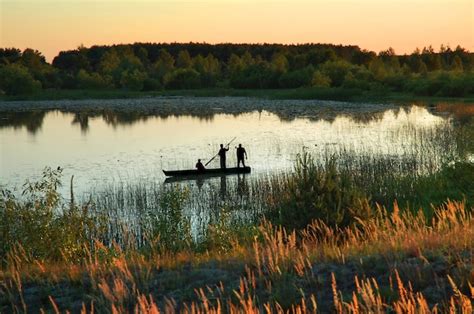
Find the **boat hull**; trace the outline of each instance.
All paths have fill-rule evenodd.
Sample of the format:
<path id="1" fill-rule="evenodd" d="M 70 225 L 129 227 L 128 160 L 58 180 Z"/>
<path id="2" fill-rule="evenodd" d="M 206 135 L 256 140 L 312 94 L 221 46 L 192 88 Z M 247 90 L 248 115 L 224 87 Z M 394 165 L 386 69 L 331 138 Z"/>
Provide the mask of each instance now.
<path id="1" fill-rule="evenodd" d="M 223 169 L 219 168 L 213 169 L 206 169 L 203 171 L 198 171 L 197 169 L 189 170 L 179 170 L 169 171 L 163 170 L 164 174 L 169 177 L 177 177 L 200 176 L 216 176 L 225 175 L 238 174 L 251 173 L 251 167 L 235 167 L 233 168 L 227 168 Z"/>

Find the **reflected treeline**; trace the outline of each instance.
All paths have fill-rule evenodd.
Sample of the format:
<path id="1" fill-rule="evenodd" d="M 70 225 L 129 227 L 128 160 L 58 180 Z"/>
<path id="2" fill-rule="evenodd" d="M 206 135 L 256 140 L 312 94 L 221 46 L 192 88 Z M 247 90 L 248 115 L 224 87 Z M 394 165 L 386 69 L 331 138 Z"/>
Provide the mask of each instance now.
<path id="1" fill-rule="evenodd" d="M 75 113 L 74 116 L 73 121 L 70 123 L 73 125 L 79 125 L 82 132 L 85 133 L 89 130 L 89 115 L 82 113 Z"/>
<path id="2" fill-rule="evenodd" d="M 411 108 L 405 106 L 391 107 L 383 106 L 359 107 L 354 105 L 338 106 L 322 106 L 306 105 L 284 106 L 260 107 L 259 106 L 238 108 L 232 107 L 221 108 L 209 106 L 199 106 L 195 108 L 174 106 L 161 106 L 157 108 L 145 110 L 123 110 L 101 109 L 65 110 L 37 110 L 17 112 L 9 111 L 0 111 L 0 128 L 12 127 L 17 128 L 25 127 L 30 133 L 34 134 L 41 129 L 45 116 L 51 112 L 59 112 L 73 115 L 71 124 L 79 126 L 82 132 L 86 132 L 90 129 L 89 120 L 93 118 L 102 118 L 104 122 L 113 127 L 136 124 L 152 118 L 159 118 L 165 120 L 170 118 L 191 117 L 204 121 L 212 121 L 217 114 L 227 114 L 237 117 L 246 114 L 265 111 L 276 115 L 281 121 L 290 122 L 298 118 L 305 118 L 315 122 L 321 120 L 332 122 L 338 117 L 347 116 L 359 123 L 366 123 L 381 120 L 387 110 L 392 110 L 397 116 L 400 111 L 408 112 Z"/>
<path id="3" fill-rule="evenodd" d="M 136 124 L 152 118 L 159 118 L 165 120 L 170 118 L 191 117 L 204 121 L 212 121 L 217 114 L 228 114 L 236 117 L 255 112 L 261 113 L 264 111 L 276 115 L 281 121 L 290 122 L 299 118 L 305 118 L 315 122 L 321 120 L 332 122 L 338 117 L 345 116 L 358 123 L 368 123 L 381 120 L 389 109 L 397 116 L 402 112 L 408 113 L 413 106 L 378 105 L 343 103 L 323 103 L 319 105 L 312 103 L 296 102 L 292 105 L 288 102 L 262 103 L 257 101 L 240 105 L 217 101 L 207 101 L 192 105 L 182 102 L 177 104 L 173 102 L 160 104 L 153 107 L 145 106 L 134 109 L 122 107 L 113 109 L 106 106 L 102 108 L 98 106 L 94 107 L 81 105 L 79 109 L 50 109 L 15 112 L 11 110 L 0 111 L 0 128 L 10 127 L 19 128 L 25 127 L 31 133 L 35 133 L 40 130 L 46 115 L 50 112 L 59 112 L 73 115 L 71 123 L 79 126 L 82 132 L 86 132 L 90 129 L 89 120 L 93 118 L 102 118 L 104 122 L 113 127 Z M 414 104 L 428 109 L 432 114 L 444 117 L 451 116 L 460 124 L 469 124 L 474 116 L 474 105 L 441 103 L 436 105 Z"/>
<path id="4" fill-rule="evenodd" d="M 39 130 L 40 130 L 43 124 L 44 118 L 49 111 L 31 111 L 29 112 L 0 112 L 0 128 L 8 128 L 13 127 L 14 129 L 25 128 L 30 133 L 34 134 Z"/>

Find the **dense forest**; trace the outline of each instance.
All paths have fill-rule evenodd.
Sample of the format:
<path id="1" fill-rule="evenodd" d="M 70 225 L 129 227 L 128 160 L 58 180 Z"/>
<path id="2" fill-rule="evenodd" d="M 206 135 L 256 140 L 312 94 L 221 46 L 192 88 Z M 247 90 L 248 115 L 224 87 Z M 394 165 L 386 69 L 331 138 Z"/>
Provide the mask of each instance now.
<path id="1" fill-rule="evenodd" d="M 350 46 L 319 44 L 286 45 L 278 44 L 236 44 L 174 43 L 164 44 L 136 43 L 126 45 L 79 47 L 74 50 L 60 52 L 49 65 L 42 53 L 32 49 L 21 50 L 14 48 L 0 49 L 0 93 L 8 95 L 22 95 L 33 94 L 44 89 L 115 89 L 143 91 L 210 88 L 258 89 L 278 89 L 308 87 L 326 89 L 333 88 L 382 92 L 406 92 L 424 96 L 446 96 L 459 97 L 474 94 L 474 54 L 459 46 L 454 49 L 442 45 L 437 52 L 431 46 L 416 50 L 408 55 L 397 55 L 392 48 L 377 53 Z"/>

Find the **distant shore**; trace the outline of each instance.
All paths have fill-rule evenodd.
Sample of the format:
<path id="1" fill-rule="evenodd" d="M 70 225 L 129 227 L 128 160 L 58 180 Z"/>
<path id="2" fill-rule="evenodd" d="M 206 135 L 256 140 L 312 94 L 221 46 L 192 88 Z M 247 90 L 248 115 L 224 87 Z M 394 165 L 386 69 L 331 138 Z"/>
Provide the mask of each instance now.
<path id="1" fill-rule="evenodd" d="M 211 89 L 171 90 L 142 92 L 123 90 L 44 90 L 33 95 L 7 96 L 0 96 L 0 102 L 5 101 L 30 101 L 53 100 L 74 100 L 97 99 L 122 99 L 145 98 L 164 96 L 214 97 L 248 97 L 268 99 L 323 100 L 345 101 L 358 102 L 395 102 L 418 101 L 430 103 L 444 101 L 451 101 L 459 103 L 474 103 L 474 94 L 467 97 L 433 97 L 419 96 L 408 93 L 404 93 L 364 91 L 355 89 L 333 88 L 306 88 L 284 89 L 250 89 L 215 88 Z"/>

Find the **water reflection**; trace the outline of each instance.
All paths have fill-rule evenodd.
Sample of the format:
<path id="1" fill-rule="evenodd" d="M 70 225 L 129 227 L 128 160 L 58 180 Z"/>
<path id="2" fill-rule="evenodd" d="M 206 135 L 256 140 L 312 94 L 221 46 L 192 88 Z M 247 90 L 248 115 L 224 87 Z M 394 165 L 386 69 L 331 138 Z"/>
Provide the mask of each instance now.
<path id="1" fill-rule="evenodd" d="M 6 110 L 7 104 L 0 105 L 0 129 L 12 127 L 18 129 L 25 127 L 28 132 L 34 134 L 41 130 L 44 119 L 48 113 L 56 111 L 73 116 L 71 125 L 79 125 L 82 132 L 86 133 L 90 127 L 89 120 L 99 118 L 112 127 L 131 125 L 145 122 L 151 119 L 159 118 L 165 121 L 170 118 L 189 116 L 207 122 L 212 122 L 216 116 L 224 113 L 236 118 L 251 112 L 258 112 L 260 117 L 263 112 L 269 112 L 276 115 L 281 121 L 290 122 L 296 119 L 306 118 L 310 121 L 317 121 L 322 120 L 334 123 L 337 117 L 346 116 L 358 123 L 369 123 L 373 121 L 380 121 L 388 110 L 391 110 L 396 117 L 401 113 L 408 113 L 413 106 L 375 105 L 325 102 L 327 103 L 317 104 L 303 102 L 292 105 L 286 104 L 261 104 L 257 101 L 253 105 L 241 106 L 233 106 L 211 107 L 207 105 L 200 105 L 200 108 L 189 108 L 190 104 L 182 104 L 182 106 L 171 106 L 170 103 L 160 104 L 155 107 L 139 109 L 118 107 L 117 108 L 89 107 L 82 103 L 77 110 L 63 108 L 64 104 L 59 103 L 56 109 L 43 109 L 39 108 L 28 111 L 27 107 L 18 112 L 11 110 Z M 442 117 L 451 116 L 458 122 L 462 124 L 470 124 L 474 115 L 474 105 L 466 104 L 460 104 L 438 103 L 440 104 L 419 105 L 423 108 L 427 108 L 433 115 Z"/>
<path id="2" fill-rule="evenodd" d="M 87 133 L 87 132 L 89 128 L 89 117 L 87 114 L 79 113 L 75 113 L 74 116 L 73 120 L 71 123 L 72 125 L 79 124 L 80 128 L 83 133 Z"/>
<path id="3" fill-rule="evenodd" d="M 43 124 L 44 119 L 48 112 L 49 111 L 32 111 L 28 112 L 0 112 L 0 129 L 5 128 L 10 128 L 19 129 L 24 128 L 30 133 L 34 134 L 40 130 Z"/>
<path id="4" fill-rule="evenodd" d="M 313 121 L 322 120 L 332 122 L 339 116 L 344 115 L 351 117 L 355 122 L 364 123 L 382 119 L 386 110 L 392 110 L 396 113 L 409 110 L 409 106 L 358 104 L 337 102 L 258 100 L 243 98 L 230 98 L 193 99 L 186 98 L 182 99 L 120 100 L 80 101 L 28 102 L 22 104 L 18 112 L 18 103 L 0 102 L 0 128 L 12 127 L 17 129 L 25 126 L 29 133 L 35 134 L 40 130 L 47 113 L 54 111 L 73 115 L 72 125 L 78 124 L 82 132 L 86 132 L 90 129 L 89 119 L 101 118 L 106 124 L 115 127 L 143 123 L 150 119 L 159 118 L 165 121 L 170 118 L 189 116 L 205 122 L 212 122 L 217 115 L 227 114 L 235 118 L 253 112 L 269 112 L 276 115 L 281 121 L 288 122 L 303 118 Z"/>
<path id="5" fill-rule="evenodd" d="M 298 153 L 304 150 L 309 152 L 321 163 L 336 156 L 340 166 L 364 174 L 377 186 L 384 187 L 383 179 L 379 174 L 384 172 L 390 177 L 407 174 L 414 176 L 437 172 L 441 166 L 458 159 L 472 159 L 474 150 L 474 107 L 467 105 L 438 104 L 433 106 L 403 106 L 316 102 L 247 100 L 220 99 L 179 99 L 163 101 L 157 105 L 154 100 L 132 101 L 79 102 L 76 110 L 70 103 L 68 109 L 49 104 L 36 105 L 26 104 L 23 112 L 5 111 L 5 105 L 0 103 L 0 184 L 9 187 L 20 186 L 27 179 L 34 179 L 45 165 L 64 168 L 65 182 L 74 174 L 76 196 L 93 197 L 96 208 L 101 213 L 105 211 L 110 219 L 111 237 L 118 242 L 123 241 L 124 227 L 140 240 L 143 231 L 149 228 L 149 215 L 160 207 L 159 195 L 168 187 L 180 186 L 190 190 L 190 198 L 183 211 L 190 218 L 194 235 L 203 234 L 208 224 L 218 222 L 222 217 L 222 208 L 232 209 L 232 219 L 251 220 L 262 213 L 261 202 L 270 192 L 266 190 L 269 177 L 290 170 Z M 215 154 L 219 144 L 227 142 L 236 136 L 249 153 L 250 175 L 219 176 L 207 179 L 199 178 L 179 183 L 178 179 L 166 179 L 171 185 L 163 185 L 164 177 L 161 170 L 192 169 L 198 157 L 206 161 Z M 228 164 L 236 164 L 235 151 L 228 153 Z M 64 185 L 61 191 L 67 200 L 69 193 L 69 185 Z M 208 167 L 218 167 L 218 159 Z"/>
<path id="6" fill-rule="evenodd" d="M 223 175 L 220 178 L 220 187 L 219 192 L 220 190 L 220 196 L 223 201 L 226 199 L 227 189 L 227 176 Z"/>
<path id="7" fill-rule="evenodd" d="M 73 103 L 67 111 L 52 105 L 25 104 L 24 110 L 36 106 L 54 109 L 16 112 L 6 111 L 4 103 L 0 104 L 0 142 L 2 149 L 0 168 L 0 184 L 19 187 L 26 180 L 40 174 L 45 165 L 65 167 L 65 177 L 74 175 L 78 193 L 85 193 L 93 186 L 154 178 L 163 181 L 162 169 L 192 169 L 197 159 L 208 160 L 215 152 L 219 144 L 237 136 L 249 152 L 249 163 L 256 175 L 291 170 L 296 154 L 304 148 L 320 160 L 332 155 L 351 155 L 360 158 L 373 158 L 380 156 L 392 159 L 393 167 L 403 171 L 416 171 L 421 173 L 436 169 L 448 160 L 472 157 L 474 132 L 473 106 L 441 104 L 429 107 L 317 102 L 217 99 L 173 99 L 157 104 L 155 100 L 146 100 L 141 104 L 127 101 L 79 102 L 76 110 Z M 228 183 L 226 178 L 218 179 L 222 196 L 227 193 Z M 245 191 L 245 177 L 237 176 L 237 191 Z M 200 190 L 205 188 L 207 182 L 200 180 L 194 182 Z M 233 165 L 236 160 L 233 151 L 228 162 Z M 218 167 L 217 162 L 209 167 Z"/>
<path id="8" fill-rule="evenodd" d="M 237 181 L 237 194 L 238 194 L 240 198 L 242 198 L 246 195 L 248 195 L 248 188 L 246 174 L 238 174 Z"/>

